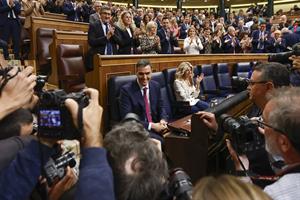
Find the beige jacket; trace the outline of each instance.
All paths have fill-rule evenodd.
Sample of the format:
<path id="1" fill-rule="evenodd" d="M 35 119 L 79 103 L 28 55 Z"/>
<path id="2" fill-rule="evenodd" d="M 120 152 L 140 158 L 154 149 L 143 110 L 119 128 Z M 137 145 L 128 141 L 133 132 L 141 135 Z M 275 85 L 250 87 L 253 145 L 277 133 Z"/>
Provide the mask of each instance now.
<path id="1" fill-rule="evenodd" d="M 27 0 L 22 0 L 22 7 L 24 11 L 25 15 L 25 19 L 24 28 L 28 29 L 29 28 L 31 27 L 31 21 L 30 17 L 32 16 L 39 17 L 42 15 L 44 15 L 44 9 L 42 5 L 39 1 Z"/>

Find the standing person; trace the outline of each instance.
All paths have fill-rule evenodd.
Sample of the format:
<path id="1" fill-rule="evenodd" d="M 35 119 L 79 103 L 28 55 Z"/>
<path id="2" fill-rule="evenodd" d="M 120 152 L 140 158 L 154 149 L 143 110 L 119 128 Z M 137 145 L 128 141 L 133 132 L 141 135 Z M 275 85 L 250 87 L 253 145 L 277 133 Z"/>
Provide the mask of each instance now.
<path id="1" fill-rule="evenodd" d="M 240 43 L 238 39 L 235 34 L 235 28 L 233 26 L 229 26 L 231 27 L 228 27 L 228 31 L 227 35 L 224 36 L 223 41 L 223 47 L 224 53 L 239 53 Z"/>
<path id="2" fill-rule="evenodd" d="M 115 32 L 117 37 L 116 38 L 116 42 L 118 46 L 118 53 L 119 55 L 124 54 L 133 54 L 134 50 L 136 49 L 137 43 L 138 40 L 136 39 L 135 34 L 134 32 L 136 28 L 133 22 L 133 19 L 131 13 L 128 11 L 124 11 L 120 14 L 118 22 L 116 24 L 116 28 Z"/>
<path id="3" fill-rule="evenodd" d="M 179 38 L 181 39 L 185 39 L 188 35 L 188 33 L 187 33 L 190 27 L 190 18 L 189 16 L 185 16 L 184 21 L 185 22 L 181 25 Z"/>
<path id="4" fill-rule="evenodd" d="M 211 29 L 209 28 L 204 28 L 203 34 L 201 38 L 201 43 L 202 41 L 203 47 L 204 47 L 202 52 L 201 53 L 207 54 L 211 54 L 212 52 L 212 44 Z"/>
<path id="5" fill-rule="evenodd" d="M 162 21 L 163 21 L 163 28 L 160 29 L 157 34 L 159 36 L 161 44 L 162 51 L 160 52 L 163 54 L 173 54 L 174 52 L 174 46 L 178 47 L 178 42 L 172 31 L 171 33 L 170 27 L 170 23 L 168 18 L 166 17 L 164 17 Z"/>
<path id="6" fill-rule="evenodd" d="M 186 54 L 200 54 L 200 50 L 204 49 L 203 48 L 203 46 L 199 37 L 197 36 L 195 27 L 193 25 L 190 29 L 189 27 L 188 33 L 187 31 L 188 37 L 184 39 L 184 46 L 183 48 Z"/>
<path id="7" fill-rule="evenodd" d="M 250 53 L 252 48 L 252 38 L 249 37 L 249 33 L 248 32 L 245 32 L 241 33 L 241 39 L 240 43 L 241 47 L 243 53 Z"/>
<path id="8" fill-rule="evenodd" d="M 98 53 L 102 55 L 112 55 L 117 53 L 116 40 L 115 32 L 115 28 L 113 27 L 109 24 L 111 19 L 111 11 L 109 7 L 105 6 L 103 6 L 100 11 L 100 20 L 93 23 L 89 24 L 88 38 L 88 42 L 91 48 L 89 50 L 88 55 L 87 68 L 92 70 L 92 66 L 93 56 Z"/>
<path id="9" fill-rule="evenodd" d="M 120 91 L 120 110 L 121 118 L 123 118 L 129 113 L 134 113 L 139 116 L 141 123 L 144 125 L 145 129 L 149 131 L 151 137 L 158 139 L 161 141 L 163 140 L 161 136 L 166 129 L 167 131 L 167 123 L 168 117 L 161 94 L 160 89 L 160 85 L 157 81 L 151 80 L 152 71 L 150 62 L 147 60 L 139 60 L 136 66 L 137 74 L 137 79 L 123 86 Z"/>
<path id="10" fill-rule="evenodd" d="M 156 34 L 157 30 L 157 26 L 155 22 L 153 21 L 152 21 L 148 23 L 146 27 L 146 34 L 143 34 L 140 38 L 140 45 L 142 53 L 143 54 L 156 54 L 160 53 L 161 50 L 160 39 Z"/>
<path id="11" fill-rule="evenodd" d="M 31 26 L 31 16 L 38 17 L 40 17 L 45 14 L 43 13 L 45 12 L 42 4 L 40 3 L 42 2 L 31 0 L 22 0 L 22 9 L 24 10 L 25 18 L 24 26 L 23 27 L 28 30 Z"/>
<path id="12" fill-rule="evenodd" d="M 212 45 L 212 53 L 223 53 L 222 42 L 223 32 L 221 30 L 217 30 L 214 34 L 213 36 Z"/>
<path id="13" fill-rule="evenodd" d="M 266 24 L 267 23 L 263 22 L 259 25 L 259 30 L 257 30 L 253 31 L 252 36 L 252 45 L 253 47 L 252 52 L 255 53 L 265 53 L 266 51 L 266 50 L 270 44 L 270 38 L 269 33 L 270 32 L 266 31 Z"/>
<path id="14" fill-rule="evenodd" d="M 90 12 L 92 13 L 89 17 L 89 23 L 94 23 L 99 20 L 100 20 L 100 16 L 101 2 L 99 1 L 95 1 L 93 6 L 93 10 Z"/>
<path id="15" fill-rule="evenodd" d="M 198 98 L 200 93 L 200 83 L 202 80 L 204 75 L 202 73 L 201 75 L 196 77 L 196 80 L 194 85 L 193 76 L 193 66 L 188 62 L 182 62 L 178 67 L 176 71 L 174 85 L 174 90 L 177 102 L 178 101 L 184 101 L 188 102 L 191 107 L 191 113 L 187 113 L 185 114 L 189 114 L 204 110 L 208 108 L 209 107 L 208 103 L 207 103 L 203 101 Z"/>
<path id="16" fill-rule="evenodd" d="M 15 59 L 20 59 L 20 54 L 19 56 L 20 50 L 20 42 L 21 24 L 19 19 L 19 15 L 21 12 L 21 4 L 16 0 L 0 0 L 0 30 L 1 34 L 0 35 L 0 39 L 1 39 L 8 43 L 11 36 L 12 39 L 14 55 Z M 4 59 L 8 59 L 8 54 L 6 54 Z"/>

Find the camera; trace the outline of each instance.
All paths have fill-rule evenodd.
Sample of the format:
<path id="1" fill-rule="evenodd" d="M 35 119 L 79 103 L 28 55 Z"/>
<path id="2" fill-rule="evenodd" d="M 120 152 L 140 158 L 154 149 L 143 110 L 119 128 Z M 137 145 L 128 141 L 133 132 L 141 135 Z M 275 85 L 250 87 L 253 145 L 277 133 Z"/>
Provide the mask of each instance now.
<path id="1" fill-rule="evenodd" d="M 283 64 L 287 64 L 292 62 L 289 59 L 289 57 L 293 55 L 300 56 L 300 43 L 297 43 L 293 45 L 292 50 L 293 51 L 291 51 L 280 53 L 269 54 L 269 56 L 268 61 L 271 62 L 278 62 Z"/>
<path id="2" fill-rule="evenodd" d="M 248 78 L 235 76 L 232 76 L 232 82 L 233 90 L 237 93 L 241 92 L 247 89 L 248 85 Z"/>
<path id="3" fill-rule="evenodd" d="M 192 194 L 193 186 L 191 180 L 191 178 L 184 172 L 182 168 L 175 168 L 174 170 L 170 171 L 170 175 L 168 184 L 166 189 L 160 199 L 161 200 L 192 200 Z"/>
<path id="4" fill-rule="evenodd" d="M 44 87 L 47 81 L 47 76 L 43 75 L 40 75 L 36 76 L 36 86 L 34 87 L 34 91 L 39 97 L 40 95 L 43 91 L 43 87 Z"/>
<path id="5" fill-rule="evenodd" d="M 38 121 L 38 135 L 44 137 L 59 139 L 78 139 L 81 135 L 80 131 L 75 126 L 73 122 L 72 117 L 65 105 L 65 100 L 69 98 L 75 100 L 79 106 L 79 110 L 85 107 L 89 104 L 89 99 L 84 92 L 80 92 L 67 94 L 64 90 L 59 89 L 55 90 L 44 91 L 40 93 L 39 98 L 40 98 L 38 107 L 37 111 Z M 82 116 L 78 116 L 78 125 L 82 124 Z M 78 114 L 82 114 L 82 112 L 78 111 Z"/>
<path id="6" fill-rule="evenodd" d="M 67 152 L 67 153 L 55 159 L 51 158 L 49 160 L 44 166 L 44 170 L 45 176 L 47 180 L 48 185 L 51 186 L 55 183 L 60 180 L 65 176 L 66 172 L 66 167 L 68 166 L 72 168 L 76 165 L 75 154 L 74 152 Z"/>
<path id="7" fill-rule="evenodd" d="M 251 153 L 251 152 L 264 148 L 264 139 L 263 135 L 259 133 L 257 124 L 255 121 L 251 120 L 246 116 L 240 116 L 239 118 L 235 119 L 232 117 L 226 114 L 222 114 L 218 119 L 218 123 L 222 128 L 225 132 L 229 133 L 232 140 L 233 146 L 239 155 L 240 154 Z"/>

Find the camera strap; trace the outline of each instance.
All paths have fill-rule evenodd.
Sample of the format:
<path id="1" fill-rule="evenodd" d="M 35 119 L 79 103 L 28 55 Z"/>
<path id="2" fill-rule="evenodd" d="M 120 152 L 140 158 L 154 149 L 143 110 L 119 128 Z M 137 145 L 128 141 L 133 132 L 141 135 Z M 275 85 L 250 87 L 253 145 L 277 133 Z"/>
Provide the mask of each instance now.
<path id="1" fill-rule="evenodd" d="M 82 134 L 83 128 L 83 112 L 84 104 L 81 102 L 80 101 L 78 108 L 77 120 L 78 128 L 77 128 L 80 134 L 81 132 Z"/>

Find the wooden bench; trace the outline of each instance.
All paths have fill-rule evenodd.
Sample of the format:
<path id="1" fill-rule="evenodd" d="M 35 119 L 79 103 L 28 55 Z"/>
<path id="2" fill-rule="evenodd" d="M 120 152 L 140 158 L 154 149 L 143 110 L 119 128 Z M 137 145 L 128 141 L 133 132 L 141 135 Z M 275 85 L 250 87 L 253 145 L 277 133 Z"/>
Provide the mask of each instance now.
<path id="1" fill-rule="evenodd" d="M 78 44 L 82 46 L 84 55 L 87 53 L 88 49 L 87 37 L 87 33 L 82 32 L 78 32 L 62 31 L 54 30 L 53 33 L 53 41 L 49 48 L 50 48 L 51 62 L 51 68 L 52 72 L 48 79 L 48 83 L 59 86 L 58 78 L 58 74 L 57 57 L 56 49 L 59 44 Z"/>
<path id="2" fill-rule="evenodd" d="M 98 55 L 94 57 L 94 69 L 86 74 L 86 83 L 88 87 L 92 87 L 98 89 L 100 93 L 100 103 L 106 110 L 107 100 L 107 83 L 110 77 L 114 76 L 129 75 L 136 74 L 135 65 L 139 59 L 149 59 L 152 64 L 153 71 L 161 71 L 167 68 L 173 68 L 178 66 L 181 62 L 186 61 L 190 62 L 194 65 L 203 64 L 226 63 L 251 62 L 249 61 L 263 61 L 263 62 L 268 60 L 267 54 L 218 54 L 196 55 L 187 55 L 183 54 L 169 55 L 138 55 L 108 56 Z"/>
<path id="3" fill-rule="evenodd" d="M 31 17 L 31 31 L 30 35 L 31 41 L 31 46 L 30 59 L 36 59 L 37 51 L 37 35 L 36 33 L 39 28 L 50 28 L 63 31 L 79 31 L 88 32 L 88 25 L 87 23 L 75 22 L 64 20 L 52 19 L 41 17 Z M 37 66 L 38 70 L 39 66 Z"/>
<path id="4" fill-rule="evenodd" d="M 55 13 L 45 12 L 45 13 L 42 17 L 51 19 L 66 20 L 66 16 L 67 17 L 65 14 L 61 14 Z"/>

